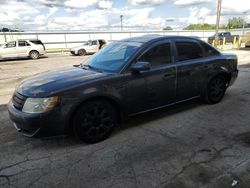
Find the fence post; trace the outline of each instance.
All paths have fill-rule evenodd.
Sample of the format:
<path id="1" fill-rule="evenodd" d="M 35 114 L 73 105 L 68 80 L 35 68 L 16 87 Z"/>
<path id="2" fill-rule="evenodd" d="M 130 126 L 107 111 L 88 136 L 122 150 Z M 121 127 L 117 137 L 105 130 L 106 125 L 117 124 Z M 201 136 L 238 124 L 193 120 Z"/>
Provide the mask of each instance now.
<path id="1" fill-rule="evenodd" d="M 110 31 L 110 41 L 112 41 L 112 33 Z"/>
<path id="2" fill-rule="evenodd" d="M 4 33 L 4 38 L 5 42 L 7 42 L 7 38 L 5 34 Z"/>
<path id="3" fill-rule="evenodd" d="M 64 34 L 65 45 L 66 49 L 68 48 L 67 45 L 67 41 L 66 34 Z"/>

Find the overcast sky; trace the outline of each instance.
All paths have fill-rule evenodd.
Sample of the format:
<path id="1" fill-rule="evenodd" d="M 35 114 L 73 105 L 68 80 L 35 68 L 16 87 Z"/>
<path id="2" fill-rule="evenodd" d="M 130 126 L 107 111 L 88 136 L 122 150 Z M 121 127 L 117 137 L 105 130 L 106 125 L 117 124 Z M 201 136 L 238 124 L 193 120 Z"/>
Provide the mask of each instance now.
<path id="1" fill-rule="evenodd" d="M 0 27 L 8 27 L 13 29 L 18 28 L 22 30 L 95 30 L 106 29 L 118 30 L 120 25 L 120 15 L 123 15 L 124 26 L 132 29 L 130 30 L 147 28 L 150 29 L 161 29 L 167 25 L 168 25 L 176 29 L 181 29 L 189 24 L 204 23 L 215 24 L 216 16 L 216 8 L 217 0 L 0 0 Z M 250 0 L 222 0 L 222 12 L 221 23 L 226 24 L 229 17 L 245 17 L 249 23 L 250 21 Z M 244 14 L 242 13 L 249 10 L 249 13 Z"/>

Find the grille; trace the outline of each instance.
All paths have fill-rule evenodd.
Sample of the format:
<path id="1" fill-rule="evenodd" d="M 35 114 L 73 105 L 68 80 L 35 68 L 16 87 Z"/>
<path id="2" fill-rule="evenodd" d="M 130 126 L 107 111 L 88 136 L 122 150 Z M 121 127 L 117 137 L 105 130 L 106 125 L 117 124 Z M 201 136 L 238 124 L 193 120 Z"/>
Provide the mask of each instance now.
<path id="1" fill-rule="evenodd" d="M 27 98 L 28 97 L 26 97 L 22 95 L 17 92 L 15 92 L 12 98 L 13 104 L 16 109 L 21 110 L 22 110 L 22 109 Z"/>

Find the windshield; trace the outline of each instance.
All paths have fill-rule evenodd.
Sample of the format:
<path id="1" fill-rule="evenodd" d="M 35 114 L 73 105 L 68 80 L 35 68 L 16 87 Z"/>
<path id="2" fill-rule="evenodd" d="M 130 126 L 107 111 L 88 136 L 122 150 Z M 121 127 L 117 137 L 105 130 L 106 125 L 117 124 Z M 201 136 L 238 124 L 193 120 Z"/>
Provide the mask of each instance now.
<path id="1" fill-rule="evenodd" d="M 91 67 L 91 68 L 109 72 L 116 72 L 122 68 L 128 61 L 133 54 L 139 49 L 142 44 L 143 43 L 133 42 L 113 42 L 104 48 L 88 59 L 86 63 L 82 64 L 83 65 Z"/>

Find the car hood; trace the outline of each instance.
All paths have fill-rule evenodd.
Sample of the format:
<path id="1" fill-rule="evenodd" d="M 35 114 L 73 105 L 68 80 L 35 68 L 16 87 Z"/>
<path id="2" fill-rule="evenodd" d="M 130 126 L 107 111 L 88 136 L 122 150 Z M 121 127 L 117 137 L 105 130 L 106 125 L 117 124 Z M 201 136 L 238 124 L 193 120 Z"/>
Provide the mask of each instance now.
<path id="1" fill-rule="evenodd" d="M 51 71 L 42 73 L 29 78 L 23 81 L 16 89 L 16 91 L 23 95 L 31 97 L 44 97 L 53 95 L 61 91 L 64 91 L 70 88 L 78 86 L 86 83 L 90 81 L 105 77 L 109 75 L 110 74 L 106 73 L 97 72 L 93 70 L 87 70 L 80 68 L 76 67 L 72 67 L 72 68 L 61 69 L 56 71 Z"/>

